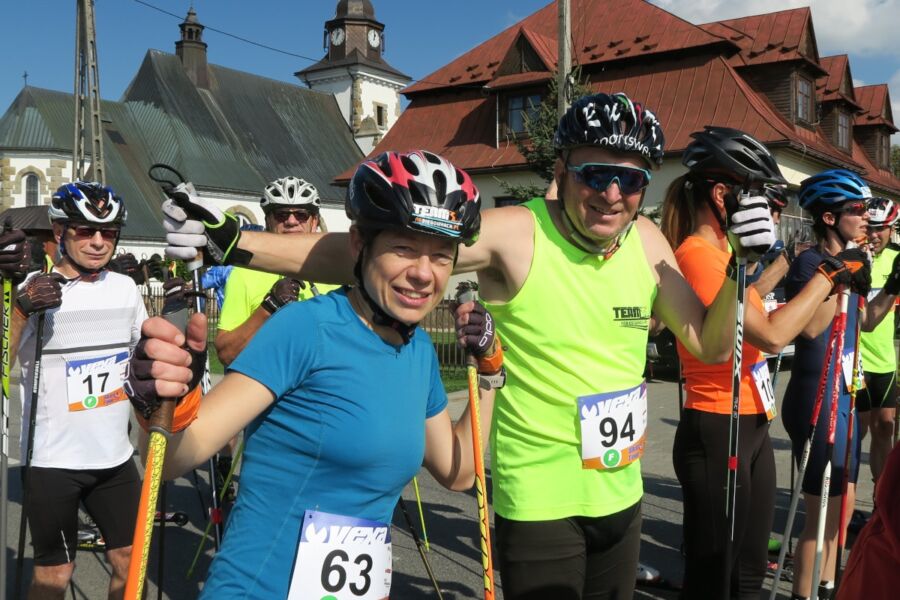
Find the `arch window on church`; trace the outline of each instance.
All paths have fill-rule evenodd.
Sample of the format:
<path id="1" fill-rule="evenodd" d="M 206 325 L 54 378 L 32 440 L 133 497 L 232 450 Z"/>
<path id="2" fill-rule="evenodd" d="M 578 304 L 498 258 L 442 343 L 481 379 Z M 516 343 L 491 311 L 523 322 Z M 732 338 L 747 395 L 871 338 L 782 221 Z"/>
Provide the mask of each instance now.
<path id="1" fill-rule="evenodd" d="M 26 206 L 38 206 L 40 203 L 39 188 L 40 179 L 36 174 L 32 173 L 25 176 L 25 194 Z"/>

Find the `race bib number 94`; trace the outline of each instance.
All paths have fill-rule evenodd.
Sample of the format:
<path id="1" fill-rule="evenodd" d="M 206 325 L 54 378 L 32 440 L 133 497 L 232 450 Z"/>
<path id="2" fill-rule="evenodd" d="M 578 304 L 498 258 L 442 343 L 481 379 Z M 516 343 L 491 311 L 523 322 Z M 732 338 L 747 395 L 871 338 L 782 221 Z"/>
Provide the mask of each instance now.
<path id="1" fill-rule="evenodd" d="M 579 397 L 578 404 L 582 438 L 582 461 L 584 469 L 611 469 L 625 466 L 639 459 L 643 453 L 647 422 L 646 382 L 642 382 L 639 386 L 625 390 Z"/>
<path id="2" fill-rule="evenodd" d="M 302 524 L 300 541 L 287 600 L 381 600 L 389 598 L 392 571 L 391 562 L 391 540 L 389 524 L 316 511 L 306 510 Z"/>
<path id="3" fill-rule="evenodd" d="M 113 355 L 66 362 L 66 373 L 68 408 L 70 412 L 74 412 L 102 408 L 127 399 L 123 386 L 124 371 L 128 358 L 128 352 L 122 352 Z"/>

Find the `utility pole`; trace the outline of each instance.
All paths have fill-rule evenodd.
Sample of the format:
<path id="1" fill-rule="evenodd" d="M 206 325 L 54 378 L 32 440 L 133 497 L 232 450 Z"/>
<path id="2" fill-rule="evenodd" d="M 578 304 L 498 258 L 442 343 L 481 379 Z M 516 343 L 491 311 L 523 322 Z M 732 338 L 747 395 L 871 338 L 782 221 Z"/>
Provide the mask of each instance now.
<path id="1" fill-rule="evenodd" d="M 557 103 L 558 115 L 560 119 L 569 106 L 568 92 L 570 88 L 569 83 L 569 78 L 571 66 L 570 40 L 571 38 L 570 0 L 558 0 L 558 79 L 557 84 L 558 96 Z"/>
<path id="2" fill-rule="evenodd" d="M 72 180 L 83 180 L 85 175 L 85 101 L 89 104 L 91 133 L 91 168 L 93 172 L 93 179 L 105 185 L 105 172 L 102 142 L 102 125 L 100 111 L 99 73 L 97 55 L 93 0 L 76 0 L 76 41 L 75 64 L 75 113 Z"/>

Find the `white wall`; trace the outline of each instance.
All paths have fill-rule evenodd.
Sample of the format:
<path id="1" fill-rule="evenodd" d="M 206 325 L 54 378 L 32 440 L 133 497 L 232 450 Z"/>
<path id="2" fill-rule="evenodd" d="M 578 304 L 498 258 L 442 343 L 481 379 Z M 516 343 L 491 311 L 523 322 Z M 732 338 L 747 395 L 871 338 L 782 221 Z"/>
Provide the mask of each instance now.
<path id="1" fill-rule="evenodd" d="M 318 80 L 310 80 L 309 87 L 314 90 L 333 94 L 335 97 L 345 122 L 349 123 L 350 113 L 351 79 L 346 71 L 343 71 L 342 76 L 331 76 Z"/>

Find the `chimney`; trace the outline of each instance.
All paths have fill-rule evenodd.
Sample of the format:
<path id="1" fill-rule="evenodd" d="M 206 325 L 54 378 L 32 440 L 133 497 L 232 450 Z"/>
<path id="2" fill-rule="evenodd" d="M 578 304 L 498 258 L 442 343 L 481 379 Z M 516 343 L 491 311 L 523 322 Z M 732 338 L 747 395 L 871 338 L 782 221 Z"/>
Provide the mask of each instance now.
<path id="1" fill-rule="evenodd" d="M 176 54 L 180 59 L 187 75 L 196 86 L 205 89 L 209 89 L 209 82 L 207 64 L 207 44 L 202 41 L 202 34 L 204 26 L 198 22 L 196 14 L 191 5 L 184 22 L 179 25 L 181 32 L 181 40 L 176 42 Z"/>

